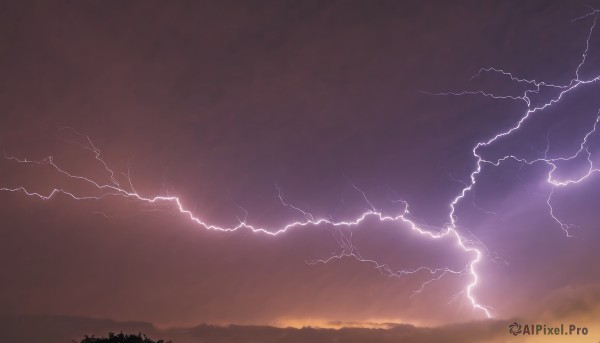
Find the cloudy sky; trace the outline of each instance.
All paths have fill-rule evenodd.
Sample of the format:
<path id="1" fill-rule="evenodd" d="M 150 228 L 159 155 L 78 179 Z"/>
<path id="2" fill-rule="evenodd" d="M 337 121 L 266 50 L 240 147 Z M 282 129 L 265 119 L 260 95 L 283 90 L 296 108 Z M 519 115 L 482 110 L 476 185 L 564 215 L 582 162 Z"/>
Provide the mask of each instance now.
<path id="1" fill-rule="evenodd" d="M 474 274 L 419 271 L 398 277 L 374 266 L 373 260 L 394 272 L 416 270 L 422 266 L 462 271 L 476 256 L 459 246 L 453 234 L 433 240 L 412 230 L 409 221 L 380 222 L 374 215 L 350 228 L 326 224 L 297 227 L 275 236 L 243 228 L 233 232 L 210 231 L 179 212 L 172 202 L 149 203 L 130 196 L 106 196 L 99 200 L 75 200 L 60 192 L 48 201 L 14 190 L 22 187 L 45 196 L 57 188 L 80 197 L 105 195 L 106 191 L 60 172 L 47 159 L 66 172 L 148 198 L 159 195 L 179 197 L 182 206 L 206 224 L 233 228 L 241 222 L 274 232 L 291 222 L 322 218 L 335 222 L 357 219 L 368 210 L 395 217 L 411 206 L 406 218 L 422 229 L 438 234 L 451 226 L 450 203 L 471 182 L 470 175 L 477 167 L 473 146 L 513 127 L 530 110 L 560 98 L 559 102 L 531 114 L 520 129 L 476 151 L 485 159 L 494 162 L 509 154 L 528 161 L 575 156 L 567 161 L 557 160 L 551 178 L 557 182 L 586 178 L 579 183 L 557 188 L 546 182 L 553 165 L 508 159 L 496 166 L 484 163 L 475 184 L 455 206 L 455 229 L 468 247 L 482 252 L 471 296 L 497 320 L 524 318 L 573 321 L 592 328 L 591 318 L 600 311 L 600 232 L 598 212 L 600 178 L 592 171 L 598 164 L 600 141 L 593 131 L 600 107 L 599 84 L 592 80 L 600 74 L 600 30 L 591 30 L 596 14 L 573 20 L 594 11 L 582 3 L 543 1 L 367 1 L 128 1 L 7 1 L 0 3 L 0 142 L 7 158 L 0 160 L 0 259 L 0 314 L 7 316 L 56 316 L 146 322 L 162 327 L 189 327 L 203 323 L 274 326 L 373 327 L 388 322 L 434 327 L 483 320 L 486 312 L 473 306 L 466 291 Z M 492 71 L 472 77 L 489 66 L 512 72 L 515 77 L 544 83 L 539 86 Z M 480 90 L 484 93 L 460 96 L 432 94 Z"/>

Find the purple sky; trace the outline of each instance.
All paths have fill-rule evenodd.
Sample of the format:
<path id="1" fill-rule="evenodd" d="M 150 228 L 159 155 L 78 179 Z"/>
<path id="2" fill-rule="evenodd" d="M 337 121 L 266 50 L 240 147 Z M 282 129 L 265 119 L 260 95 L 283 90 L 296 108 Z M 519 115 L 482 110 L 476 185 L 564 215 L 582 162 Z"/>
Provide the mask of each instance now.
<path id="1" fill-rule="evenodd" d="M 72 128 L 89 136 L 120 182 L 127 184 L 127 170 L 136 191 L 143 196 L 174 195 L 201 220 L 220 226 L 236 226 L 246 210 L 248 224 L 273 229 L 307 217 L 278 200 L 277 186 L 286 202 L 319 218 L 353 219 L 372 208 L 353 185 L 361 189 L 376 209 L 387 215 L 402 214 L 401 198 L 410 204 L 410 219 L 434 233 L 449 224 L 449 206 L 477 166 L 472 147 L 515 125 L 528 109 L 524 101 L 476 96 L 435 96 L 426 93 L 477 91 L 521 97 L 527 86 L 494 72 L 471 80 L 480 68 L 498 67 L 518 77 L 569 86 L 583 55 L 594 16 L 571 21 L 591 11 L 584 5 L 566 2 L 422 1 L 253 1 L 185 2 L 13 1 L 0 4 L 0 104 L 1 112 L 0 142 L 7 155 L 39 161 L 50 155 L 67 171 L 109 184 L 109 176 L 92 153 L 71 142 L 86 143 Z M 424 272 L 397 278 L 383 275 L 371 264 L 350 257 L 314 265 L 310 262 L 340 253 L 340 240 L 350 236 L 364 259 L 373 259 L 400 271 L 421 266 L 461 268 L 474 256 L 461 250 L 452 238 L 432 240 L 416 233 L 405 223 L 381 223 L 373 217 L 341 233 L 329 225 L 308 225 L 274 237 L 244 229 L 234 232 L 207 231 L 168 205 L 156 206 L 117 197 L 78 202 L 61 194 L 46 202 L 19 192 L 0 192 L 0 260 L 0 313 L 7 315 L 65 315 L 151 322 L 163 326 L 236 323 L 283 326 L 321 325 L 332 322 L 379 323 L 386 322 L 437 325 L 483 319 L 486 315 L 472 306 L 463 290 L 472 281 L 471 274 L 448 275 L 415 293 L 431 276 Z M 540 163 L 529 166 L 510 159 L 496 167 L 484 165 L 474 188 L 456 205 L 457 230 L 464 238 L 478 238 L 482 258 L 477 267 L 479 282 L 472 294 L 498 318 L 549 316 L 556 319 L 575 310 L 579 319 L 600 311 L 600 232 L 598 212 L 600 178 L 593 174 L 579 184 L 554 188 L 551 214 L 547 201 L 552 188 L 546 181 L 550 166 Z M 518 131 L 479 151 L 484 158 L 493 161 L 510 154 L 531 160 L 573 155 L 594 125 L 600 107 L 599 84 L 589 83 L 567 93 L 559 103 L 533 114 Z M 91 188 L 60 175 L 50 167 L 0 161 L 0 187 L 23 187 L 43 194 L 60 187 L 81 194 L 98 194 Z M 588 158 L 598 164 L 600 141 L 591 133 L 582 154 L 558 165 L 553 175 L 560 180 L 581 178 L 588 170 Z M 579 80 L 590 80 L 600 74 L 600 30 L 592 33 L 585 62 L 579 69 Z M 546 87 L 530 95 L 532 108 L 557 97 L 561 89 Z M 557 220 L 574 225 L 568 238 Z"/>

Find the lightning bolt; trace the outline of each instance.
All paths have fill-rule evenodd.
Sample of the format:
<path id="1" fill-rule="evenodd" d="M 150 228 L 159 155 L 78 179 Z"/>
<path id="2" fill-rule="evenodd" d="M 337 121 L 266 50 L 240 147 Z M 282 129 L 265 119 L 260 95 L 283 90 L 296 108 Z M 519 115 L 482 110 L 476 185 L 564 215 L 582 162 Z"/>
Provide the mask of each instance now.
<path id="1" fill-rule="evenodd" d="M 590 79 L 582 79 L 580 71 L 586 60 L 600 10 L 592 9 L 589 13 L 573 20 L 593 19 L 586 41 L 586 47 L 575 70 L 575 76 L 566 84 L 556 84 L 521 78 L 500 68 L 492 67 L 482 68 L 471 79 L 479 78 L 483 73 L 494 73 L 508 78 L 513 82 L 527 87 L 521 95 L 502 95 L 482 90 L 438 93 L 422 92 L 431 95 L 456 96 L 478 95 L 495 99 L 513 100 L 523 102 L 527 109 L 514 125 L 486 140 L 477 142 L 471 151 L 476 164 L 463 188 L 449 202 L 449 223 L 435 231 L 418 223 L 409 216 L 409 204 L 403 200 L 391 200 L 402 205 L 403 210 L 397 215 L 386 215 L 375 207 L 364 192 L 352 182 L 352 187 L 360 193 L 369 208 L 353 219 L 337 220 L 331 218 L 320 218 L 286 201 L 280 188 L 276 185 L 277 197 L 283 206 L 294 210 L 302 216 L 301 220 L 291 221 L 279 227 L 271 228 L 254 226 L 247 221 L 247 211 L 237 204 L 246 214 L 236 226 L 220 226 L 206 222 L 183 205 L 180 197 L 169 195 L 143 196 L 134 187 L 128 167 L 126 186 L 119 182 L 116 174 L 102 156 L 102 152 L 88 136 L 70 127 L 59 128 L 58 138 L 90 152 L 102 167 L 111 182 L 105 184 L 90 177 L 72 173 L 58 164 L 52 156 L 39 160 L 33 160 L 11 156 L 4 152 L 4 159 L 15 163 L 49 168 L 66 179 L 82 183 L 94 190 L 83 194 L 64 188 L 57 187 L 46 193 L 33 191 L 24 186 L 10 187 L 1 187 L 0 191 L 18 192 L 47 201 L 61 194 L 76 200 L 98 200 L 106 198 L 124 198 L 152 206 L 170 206 L 183 216 L 207 230 L 222 231 L 233 231 L 248 229 L 256 233 L 278 236 L 290 230 L 310 226 L 330 226 L 333 230 L 341 251 L 328 258 L 309 261 L 308 264 L 327 263 L 336 259 L 349 258 L 370 265 L 385 275 L 396 277 L 424 273 L 431 277 L 413 292 L 418 295 L 430 284 L 450 275 L 469 276 L 470 282 L 449 301 L 454 301 L 458 295 L 464 294 L 475 311 L 480 311 L 488 318 L 492 317 L 491 308 L 483 305 L 477 301 L 474 292 L 479 282 L 477 268 L 484 255 L 492 255 L 486 246 L 474 236 L 470 238 L 458 232 L 457 207 L 474 188 L 486 165 L 497 167 L 509 159 L 527 165 L 544 164 L 549 167 L 546 180 L 551 189 L 546 199 L 550 215 L 570 238 L 569 229 L 573 226 L 562 222 L 556 215 L 551 201 L 556 187 L 564 187 L 581 182 L 600 170 L 594 166 L 588 146 L 588 140 L 596 131 L 600 117 L 600 110 L 594 124 L 582 139 L 578 150 L 566 156 L 548 157 L 550 141 L 541 158 L 529 159 L 515 155 L 508 155 L 495 159 L 486 159 L 480 151 L 517 132 L 529 118 L 559 102 L 565 95 L 600 80 L 600 75 Z M 462 253 L 471 257 L 463 268 L 437 267 L 422 266 L 414 269 L 394 270 L 388 265 L 363 256 L 352 242 L 352 229 L 369 218 L 373 218 L 381 222 L 391 222 L 402 224 L 424 238 L 431 239 L 451 238 Z M 559 179 L 554 176 L 558 163 L 575 159 L 580 156 L 585 156 L 588 164 L 587 173 L 575 179 Z M 529 95 L 542 93 L 547 88 L 559 90 L 559 94 L 541 105 L 533 106 Z M 71 131 L 79 140 L 66 139 L 59 133 Z"/>
<path id="2" fill-rule="evenodd" d="M 506 99 L 519 100 L 525 102 L 527 108 L 523 116 L 510 128 L 497 134 L 485 141 L 478 142 L 471 151 L 476 160 L 476 167 L 470 175 L 470 181 L 462 190 L 458 196 L 454 198 L 450 205 L 450 215 L 451 227 L 456 228 L 455 207 L 475 185 L 484 165 L 490 165 L 496 167 L 507 160 L 511 160 L 530 165 L 541 163 L 550 166 L 546 180 L 551 187 L 546 202 L 549 208 L 550 215 L 566 233 L 567 237 L 573 237 L 568 230 L 574 225 L 566 224 L 556 217 L 551 202 L 555 187 L 564 187 L 582 182 L 600 170 L 595 168 L 587 145 L 589 137 L 596 132 L 597 125 L 600 120 L 600 109 L 592 127 L 584 136 L 577 151 L 571 155 L 548 158 L 549 142 L 542 158 L 530 159 L 513 155 L 506 155 L 495 160 L 486 160 L 478 151 L 518 131 L 531 116 L 546 109 L 559 102 L 566 94 L 570 93 L 583 86 L 593 84 L 600 80 L 600 75 L 583 81 L 580 76 L 580 69 L 585 63 L 589 50 L 591 37 L 596 26 L 599 10 L 593 8 L 590 13 L 574 19 L 573 21 L 594 17 L 586 41 L 585 48 L 575 71 L 575 78 L 571 79 L 568 84 L 559 85 L 516 77 L 511 73 L 495 67 L 482 68 L 470 79 L 475 79 L 483 73 L 496 73 L 508 77 L 511 81 L 533 87 L 526 90 L 519 96 L 501 95 L 480 91 L 444 92 L 439 93 L 423 92 L 432 95 L 454 96 L 479 95 L 496 99 Z M 576 179 L 569 179 L 559 180 L 553 176 L 557 168 L 557 162 L 570 161 L 584 153 L 586 154 L 588 165 L 587 173 Z M 557 96 L 538 106 L 531 106 L 530 93 L 538 93 L 542 92 L 542 87 L 561 89 Z"/>
<path id="3" fill-rule="evenodd" d="M 371 259 L 364 258 L 352 243 L 352 231 L 348 234 L 341 230 L 357 226 L 369 218 L 375 218 L 381 222 L 400 222 L 408 224 L 410 228 L 419 234 L 432 239 L 438 239 L 450 235 L 455 238 L 462 250 L 468 253 L 476 253 L 479 260 L 480 252 L 476 249 L 467 245 L 472 242 L 460 236 L 457 231 L 451 228 L 436 233 L 420 228 L 415 222 L 408 218 L 408 203 L 404 201 L 398 201 L 404 204 L 404 209 L 401 214 L 393 216 L 385 215 L 381 211 L 377 210 L 364 191 L 354 184 L 352 186 L 363 198 L 370 208 L 352 220 L 337 221 L 332 218 L 317 218 L 310 213 L 286 201 L 280 188 L 276 184 L 277 196 L 283 206 L 299 212 L 304 220 L 290 222 L 282 227 L 276 228 L 257 227 L 248 223 L 245 216 L 238 219 L 239 223 L 235 226 L 225 227 L 210 224 L 201 219 L 190 210 L 184 207 L 180 198 L 176 196 L 144 196 L 137 192 L 133 186 L 128 172 L 128 188 L 123 187 L 114 177 L 116 173 L 109 166 L 101 156 L 101 151 L 97 148 L 89 137 L 72 128 L 62 128 L 62 130 L 71 130 L 85 142 L 82 143 L 61 138 L 65 141 L 75 144 L 93 153 L 94 157 L 99 161 L 109 176 L 111 183 L 102 183 L 88 177 L 71 173 L 57 164 L 52 156 L 39 160 L 23 159 L 11 156 L 4 152 L 4 159 L 18 163 L 49 167 L 68 179 L 82 182 L 96 190 L 99 194 L 89 194 L 81 195 L 63 188 L 56 188 L 45 194 L 31 191 L 22 186 L 12 188 L 2 187 L 0 191 L 22 192 L 30 196 L 35 196 L 43 200 L 50 200 L 58 194 L 63 194 L 75 200 L 98 200 L 109 197 L 121 197 L 149 204 L 155 204 L 168 203 L 174 205 L 178 212 L 208 230 L 223 231 L 236 231 L 242 229 L 249 229 L 254 232 L 275 236 L 280 235 L 292 229 L 309 226 L 329 225 L 339 233 L 338 241 L 343 248 L 343 252 L 329 258 L 309 262 L 309 264 L 326 263 L 334 259 L 340 259 L 346 257 L 351 257 L 361 262 L 370 264 L 384 274 L 390 276 L 399 277 L 423 272 L 431 275 L 431 279 L 425 281 L 419 289 L 415 290 L 415 294 L 419 294 L 427 285 L 442 278 L 447 275 L 463 275 L 467 273 L 475 273 L 471 262 L 461 270 L 455 270 L 448 267 L 435 268 L 423 266 L 415 269 L 395 271 L 388 266 Z M 488 310 L 475 302 L 474 298 L 470 297 L 475 306 L 484 310 L 489 317 Z M 243 211 L 247 214 L 247 210 L 236 204 Z"/>

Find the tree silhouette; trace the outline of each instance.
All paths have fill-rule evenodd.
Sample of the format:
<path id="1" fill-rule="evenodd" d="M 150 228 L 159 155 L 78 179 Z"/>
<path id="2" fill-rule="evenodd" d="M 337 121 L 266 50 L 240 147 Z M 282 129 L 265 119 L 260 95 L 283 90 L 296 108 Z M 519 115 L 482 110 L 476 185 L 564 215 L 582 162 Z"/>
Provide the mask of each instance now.
<path id="1" fill-rule="evenodd" d="M 130 335 L 122 333 L 116 334 L 110 332 L 107 337 L 99 337 L 85 335 L 87 336 L 78 343 L 173 343 L 170 341 L 166 342 L 162 340 L 155 341 L 148 338 L 145 334 L 139 333 L 136 335 Z M 73 341 L 73 343 L 77 343 L 78 342 Z"/>

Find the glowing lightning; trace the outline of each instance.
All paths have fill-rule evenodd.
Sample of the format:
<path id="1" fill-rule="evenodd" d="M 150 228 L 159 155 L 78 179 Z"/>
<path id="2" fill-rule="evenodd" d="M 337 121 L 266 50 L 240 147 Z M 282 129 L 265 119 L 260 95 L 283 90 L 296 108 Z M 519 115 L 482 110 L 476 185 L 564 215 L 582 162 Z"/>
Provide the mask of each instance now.
<path id="1" fill-rule="evenodd" d="M 487 249 L 478 239 L 468 239 L 457 231 L 457 206 L 475 186 L 484 165 L 498 166 L 506 160 L 513 160 L 528 164 L 544 163 L 550 167 L 546 178 L 551 187 L 547 200 L 551 216 L 569 236 L 570 225 L 562 223 L 555 215 L 551 204 L 551 200 L 555 187 L 563 187 L 580 182 L 599 170 L 594 167 L 587 145 L 588 138 L 596 132 L 597 125 L 600 120 L 600 111 L 595 123 L 582 140 L 579 150 L 573 154 L 565 157 L 548 158 L 548 148 L 544 153 L 544 157 L 532 160 L 512 155 L 508 155 L 496 160 L 486 160 L 480 153 L 481 149 L 487 147 L 519 130 L 532 115 L 545 109 L 560 101 L 564 95 L 584 85 L 591 84 L 600 80 L 600 76 L 587 80 L 581 80 L 580 69 L 585 63 L 589 48 L 590 39 L 595 28 L 599 10 L 594 10 L 576 20 L 594 16 L 593 23 L 590 28 L 585 50 L 575 72 L 575 76 L 567 85 L 558 85 L 515 77 L 512 73 L 496 68 L 483 68 L 472 78 L 476 78 L 485 73 L 495 73 L 508 77 L 511 81 L 530 87 L 519 96 L 501 95 L 480 91 L 434 93 L 424 92 L 433 95 L 479 95 L 496 99 L 506 99 L 522 101 L 526 104 L 527 109 L 522 117 L 510 128 L 498 133 L 488 140 L 479 142 L 472 148 L 472 153 L 475 158 L 475 169 L 470 173 L 469 180 L 453 199 L 449 202 L 449 223 L 437 232 L 425 229 L 408 217 L 409 211 L 408 203 L 402 200 L 393 201 L 403 204 L 404 210 L 399 215 L 385 215 L 374 207 L 363 191 L 353 184 L 354 189 L 360 193 L 370 208 L 352 220 L 337 221 L 332 218 L 317 218 L 310 213 L 286 202 L 279 187 L 276 186 L 278 198 L 283 206 L 295 210 L 303 216 L 303 220 L 290 222 L 281 227 L 273 229 L 253 226 L 247 222 L 246 217 L 238 218 L 239 224 L 229 227 L 223 227 L 207 223 L 198 217 L 190 210 L 184 207 L 179 197 L 167 195 L 144 196 L 137 192 L 133 186 L 129 172 L 125 175 L 127 179 L 128 189 L 117 181 L 116 174 L 101 156 L 101 152 L 93 143 L 89 137 L 70 128 L 62 128 L 58 131 L 70 130 L 82 139 L 84 143 L 68 140 L 93 154 L 96 160 L 101 163 L 111 182 L 106 184 L 84 176 L 73 174 L 58 165 L 52 157 L 36 161 L 14 157 L 4 153 L 5 159 L 18 163 L 49 167 L 69 180 L 78 181 L 92 187 L 96 193 L 82 195 L 62 188 L 56 188 L 45 194 L 28 190 L 25 186 L 0 188 L 0 191 L 18 192 L 48 200 L 60 193 L 76 200 L 95 200 L 111 197 L 120 197 L 130 199 L 151 205 L 158 204 L 172 204 L 177 211 L 205 229 L 220 231 L 235 231 L 241 229 L 248 229 L 254 232 L 275 236 L 282 234 L 292 229 L 309 226 L 328 225 L 335 229 L 341 252 L 326 259 L 315 260 L 309 263 L 326 263 L 333 260 L 349 257 L 371 265 L 384 274 L 397 277 L 419 273 L 427 273 L 432 277 L 415 290 L 415 294 L 419 293 L 429 284 L 441 279 L 447 275 L 469 275 L 470 281 L 459 294 L 464 293 L 474 309 L 482 311 L 487 317 L 492 317 L 489 308 L 479 303 L 474 296 L 473 292 L 479 281 L 477 267 Z M 413 231 L 426 238 L 437 239 L 447 237 L 452 238 L 460 250 L 472 257 L 464 268 L 456 270 L 446 267 L 435 268 L 423 266 L 415 269 L 395 271 L 389 266 L 368 258 L 364 258 L 352 243 L 352 228 L 363 222 L 368 218 L 374 218 L 382 222 L 394 222 L 406 224 Z M 571 160 L 585 153 L 590 167 L 585 175 L 577 179 L 558 180 L 554 176 L 557 162 Z M 532 107 L 530 94 L 539 92 L 544 88 L 553 88 L 561 91 L 556 97 L 539 106 Z"/>
<path id="2" fill-rule="evenodd" d="M 282 234 L 291 229 L 306 226 L 329 225 L 337 229 L 339 233 L 339 242 L 343 249 L 342 253 L 325 260 L 317 260 L 310 263 L 326 263 L 332 260 L 347 257 L 352 257 L 361 262 L 369 263 L 384 274 L 397 277 L 424 272 L 431 275 L 431 279 L 424 282 L 420 288 L 415 291 L 415 295 L 419 293 L 429 284 L 442 278 L 447 275 L 458 275 L 471 274 L 473 281 L 466 290 L 469 299 L 475 308 L 483 310 L 486 316 L 490 317 L 489 309 L 477 303 L 471 293 L 472 289 L 477 283 L 477 276 L 475 272 L 475 264 L 481 259 L 481 251 L 469 245 L 473 242 L 464 238 L 452 226 L 436 233 L 422 229 L 413 221 L 407 217 L 408 212 L 408 204 L 402 200 L 405 209 L 401 214 L 393 216 L 385 215 L 374 207 L 362 190 L 352 183 L 353 188 L 359 191 L 370 208 L 353 220 L 337 221 L 330 218 L 316 218 L 311 214 L 285 201 L 279 187 L 275 186 L 278 192 L 277 196 L 283 206 L 291 208 L 303 214 L 304 220 L 291 222 L 279 228 L 271 229 L 250 225 L 245 218 L 238 218 L 239 224 L 232 227 L 223 227 L 207 223 L 198 217 L 194 215 L 192 211 L 184 207 L 179 197 L 173 196 L 160 196 L 146 197 L 135 191 L 133 185 L 127 189 L 121 186 L 114 178 L 115 173 L 101 157 L 101 152 L 92 142 L 89 137 L 74 130 L 72 131 L 88 143 L 84 144 L 66 140 L 92 152 L 97 160 L 101 163 L 110 177 L 112 183 L 104 184 L 87 177 L 73 174 L 58 165 L 51 156 L 39 161 L 18 158 L 4 154 L 5 159 L 19 163 L 50 167 L 60 174 L 69 179 L 80 181 L 97 190 L 98 194 L 79 195 L 75 192 L 66 190 L 62 188 L 56 188 L 46 194 L 30 191 L 23 186 L 13 188 L 3 187 L 0 191 L 22 192 L 30 196 L 35 196 L 47 201 L 60 193 L 76 200 L 97 200 L 109 197 L 121 197 L 135 200 L 150 204 L 165 203 L 173 203 L 179 212 L 206 229 L 220 231 L 234 231 L 245 228 L 257 232 L 275 236 Z M 375 218 L 382 222 L 401 222 L 409 225 L 411 229 L 419 234 L 432 239 L 438 239 L 448 236 L 454 238 L 461 250 L 476 257 L 460 270 L 454 270 L 448 267 L 436 268 L 424 267 L 408 270 L 394 271 L 387 265 L 381 264 L 374 260 L 364 258 L 352 244 L 351 231 L 349 236 L 343 233 L 341 229 L 356 226 L 371 217 Z M 133 184 L 128 178 L 128 185 Z"/>
<path id="3" fill-rule="evenodd" d="M 470 174 L 470 182 L 452 202 L 450 215 L 451 227 L 455 228 L 455 207 L 476 184 L 476 177 L 481 173 L 483 164 L 498 166 L 506 160 L 513 160 L 531 165 L 537 163 L 544 163 L 551 167 L 546 178 L 551 187 L 547 200 L 551 216 L 560 226 L 564 230 L 568 237 L 572 237 L 568 230 L 572 226 L 561 221 L 555 216 L 551 201 L 555 187 L 562 187 L 581 182 L 600 169 L 595 169 L 591 158 L 591 154 L 587 148 L 588 138 L 596 131 L 597 125 L 600 120 L 600 110 L 597 116 L 592 129 L 588 131 L 581 142 L 579 150 L 572 155 L 565 157 L 547 158 L 549 145 L 544 153 L 544 157 L 533 160 L 512 155 L 507 155 L 494 161 L 486 160 L 478 153 L 479 149 L 490 145 L 520 129 L 525 121 L 533 114 L 547 108 L 560 101 L 564 95 L 583 85 L 593 84 L 600 80 L 600 75 L 588 80 L 580 80 L 579 71 L 585 62 L 589 49 L 589 43 L 595 28 L 599 11 L 594 9 L 591 13 L 574 20 L 582 19 L 593 15 L 593 21 L 586 40 L 586 46 L 575 72 L 575 78 L 565 85 L 558 85 L 518 78 L 511 73 L 498 68 L 482 68 L 473 78 L 477 77 L 484 72 L 494 72 L 508 77 L 513 81 L 533 85 L 536 89 L 528 89 L 520 96 L 502 96 L 480 91 L 472 92 L 468 91 L 460 92 L 427 93 L 433 95 L 462 95 L 477 94 L 498 99 L 516 99 L 524 101 L 527 105 L 527 109 L 525 113 L 515 125 L 507 130 L 499 133 L 487 141 L 478 142 L 471 152 L 476 159 L 476 169 Z M 573 160 L 585 151 L 589 167 L 586 174 L 577 179 L 568 179 L 560 181 L 553 177 L 554 172 L 557 168 L 556 162 Z M 537 107 L 531 107 L 530 93 L 539 93 L 542 86 L 562 89 L 558 96 Z"/>

